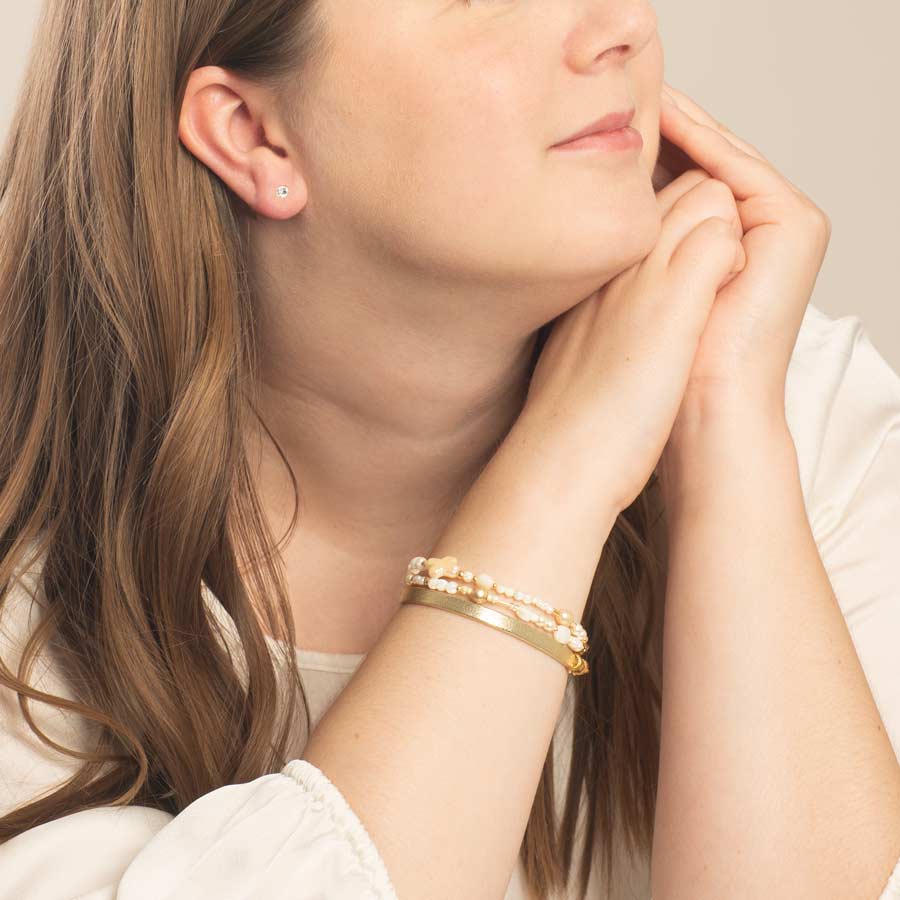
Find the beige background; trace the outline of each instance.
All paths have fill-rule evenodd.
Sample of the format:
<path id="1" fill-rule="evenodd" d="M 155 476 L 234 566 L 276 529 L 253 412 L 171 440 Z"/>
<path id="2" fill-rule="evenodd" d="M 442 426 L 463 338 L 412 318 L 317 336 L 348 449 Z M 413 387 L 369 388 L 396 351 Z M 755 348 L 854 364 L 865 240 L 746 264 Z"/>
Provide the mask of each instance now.
<path id="1" fill-rule="evenodd" d="M 896 176 L 900 142 L 900 75 L 895 64 L 896 36 L 900 31 L 900 4 L 893 0 L 867 0 L 830 4 L 815 0 L 759 0 L 724 3 L 720 0 L 695 0 L 690 4 L 656 1 L 665 53 L 667 81 L 692 96 L 713 115 L 762 151 L 788 178 L 829 214 L 833 223 L 832 241 L 811 301 L 830 316 L 855 315 L 861 317 L 874 344 L 896 370 L 900 371 L 900 294 L 896 283 L 900 252 L 900 192 Z M 0 127 L 5 134 L 40 0 L 5 0 L 0 45 Z"/>

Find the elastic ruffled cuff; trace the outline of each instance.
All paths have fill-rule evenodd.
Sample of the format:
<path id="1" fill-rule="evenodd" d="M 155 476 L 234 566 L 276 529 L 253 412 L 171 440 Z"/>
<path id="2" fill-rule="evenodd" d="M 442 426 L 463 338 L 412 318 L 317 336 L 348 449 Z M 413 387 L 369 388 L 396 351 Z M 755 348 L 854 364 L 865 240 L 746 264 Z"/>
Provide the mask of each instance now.
<path id="1" fill-rule="evenodd" d="M 331 816 L 334 828 L 352 848 L 358 859 L 361 867 L 368 873 L 375 900 L 399 900 L 381 855 L 364 825 L 338 788 L 331 782 L 322 770 L 304 759 L 296 758 L 286 764 L 281 772 L 294 780 L 300 788 L 313 795 L 312 809 L 327 811 Z"/>

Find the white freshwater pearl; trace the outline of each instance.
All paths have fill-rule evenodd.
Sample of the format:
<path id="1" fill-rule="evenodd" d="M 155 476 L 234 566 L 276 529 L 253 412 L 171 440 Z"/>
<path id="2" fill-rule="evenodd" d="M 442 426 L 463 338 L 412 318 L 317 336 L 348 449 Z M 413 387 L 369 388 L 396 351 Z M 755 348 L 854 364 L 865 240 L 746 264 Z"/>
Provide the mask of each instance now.
<path id="1" fill-rule="evenodd" d="M 556 630 L 555 635 L 556 640 L 565 644 L 572 638 L 571 630 L 566 625 L 559 625 Z"/>

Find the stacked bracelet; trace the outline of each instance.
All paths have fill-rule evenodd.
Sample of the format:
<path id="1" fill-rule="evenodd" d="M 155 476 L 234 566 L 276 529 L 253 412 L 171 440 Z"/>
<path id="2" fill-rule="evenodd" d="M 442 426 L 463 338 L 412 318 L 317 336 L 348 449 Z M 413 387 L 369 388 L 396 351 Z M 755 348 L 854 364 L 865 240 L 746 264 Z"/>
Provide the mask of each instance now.
<path id="1" fill-rule="evenodd" d="M 403 602 L 436 606 L 478 619 L 484 623 L 508 632 L 559 660 L 573 676 L 589 672 L 588 662 L 579 654 L 589 648 L 588 634 L 568 611 L 555 608 L 541 599 L 496 583 L 490 575 L 461 569 L 455 557 L 426 558 L 419 556 L 410 561 L 405 580 L 409 588 Z M 516 619 L 497 610 L 484 608 L 488 603 L 511 610 Z"/>

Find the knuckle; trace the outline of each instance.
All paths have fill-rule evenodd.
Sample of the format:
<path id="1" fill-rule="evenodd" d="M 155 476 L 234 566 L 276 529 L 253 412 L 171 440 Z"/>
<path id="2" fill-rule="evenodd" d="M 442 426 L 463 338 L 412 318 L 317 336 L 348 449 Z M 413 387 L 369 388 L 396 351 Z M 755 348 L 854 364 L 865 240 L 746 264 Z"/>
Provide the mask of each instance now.
<path id="1" fill-rule="evenodd" d="M 820 242 L 825 246 L 829 243 L 831 235 L 831 220 L 821 209 L 814 207 L 809 213 L 810 227 L 813 233 Z"/>
<path id="2" fill-rule="evenodd" d="M 703 224 L 705 228 L 709 230 L 714 237 L 719 238 L 726 238 L 733 241 L 735 238 L 733 222 L 718 215 L 714 215 L 705 219 Z"/>
<path id="3" fill-rule="evenodd" d="M 830 236 L 832 225 L 831 220 L 827 214 L 819 207 L 810 201 L 802 200 L 800 207 L 800 214 L 804 221 L 814 230 L 825 236 Z"/>
<path id="4" fill-rule="evenodd" d="M 736 202 L 731 188 L 723 181 L 713 178 L 708 178 L 700 187 L 704 193 L 704 197 L 710 208 L 716 215 L 720 215 L 724 218 L 732 218 L 736 212 Z"/>
<path id="5" fill-rule="evenodd" d="M 728 234 L 733 235 L 733 226 L 731 221 L 719 215 L 717 215 L 712 217 L 712 221 L 714 222 L 716 229 Z"/>

